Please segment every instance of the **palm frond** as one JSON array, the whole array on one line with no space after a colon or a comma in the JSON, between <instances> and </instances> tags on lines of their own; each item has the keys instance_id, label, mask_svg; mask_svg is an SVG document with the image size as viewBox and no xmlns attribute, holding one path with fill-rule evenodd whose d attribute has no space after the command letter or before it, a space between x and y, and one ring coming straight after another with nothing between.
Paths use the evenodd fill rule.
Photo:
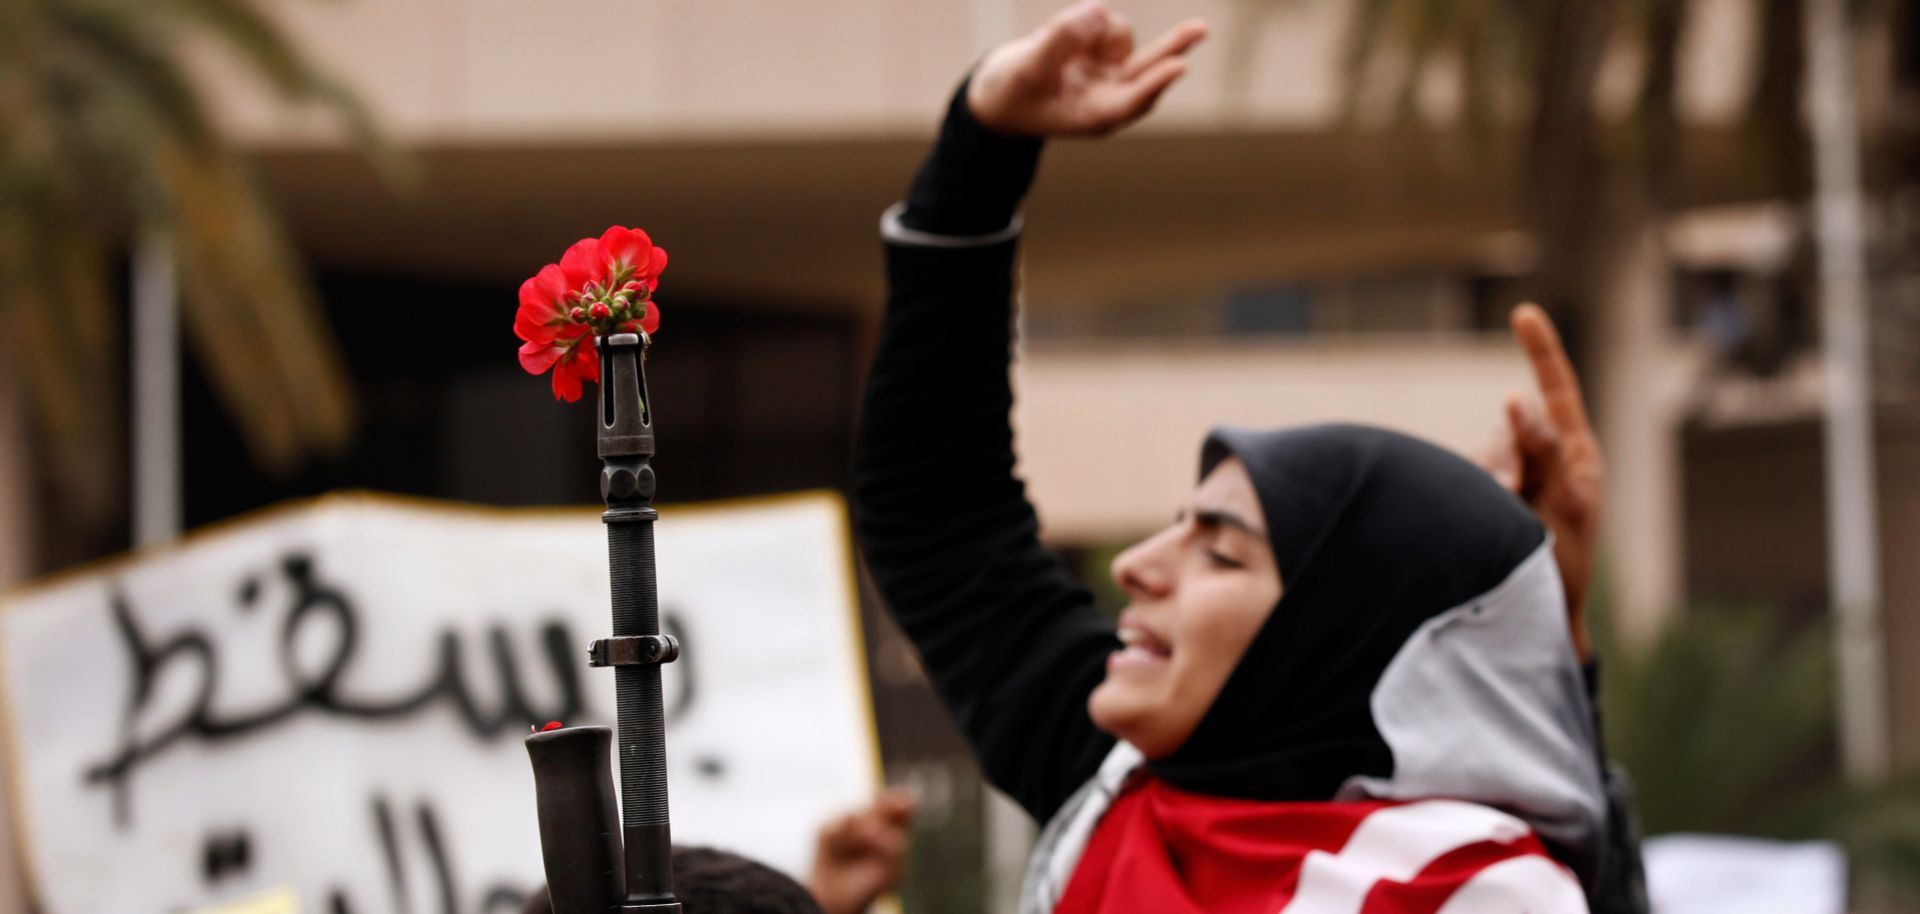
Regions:
<instances>
[{"instance_id":1,"label":"palm frond","mask_svg":"<svg viewBox=\"0 0 1920 914\"><path fill-rule=\"evenodd\" d=\"M93 236L57 214L61 206L54 187L26 188L14 183L5 193L0 226L0 320L6 329L6 362L18 366L50 451L60 459L63 501L79 516L97 516L121 497L120 475L112 470L120 453L119 410L123 387L112 354L118 352L117 341L110 338L112 305L103 281L107 273L105 257Z\"/></svg>"},{"instance_id":2,"label":"palm frond","mask_svg":"<svg viewBox=\"0 0 1920 914\"><path fill-rule=\"evenodd\" d=\"M1767 817L1788 814L1784 796L1809 789L1793 779L1832 742L1832 664L1824 629L1788 634L1776 613L1754 607L1696 609L1672 624L1643 656L1616 659L1608 673L1609 747L1633 773L1640 791L1644 822L1648 832L1715 831L1768 835L1782 832L1782 822ZM1770 794L1775 802L1755 803Z\"/></svg>"},{"instance_id":3,"label":"palm frond","mask_svg":"<svg viewBox=\"0 0 1920 914\"><path fill-rule=\"evenodd\" d=\"M1639 0L1632 26L1643 52L1642 80L1633 115L1637 145L1628 158L1638 162L1649 193L1657 208L1665 209L1675 202L1679 168L1679 95L1681 41L1687 30L1692 4L1686 0Z\"/></svg>"},{"instance_id":4,"label":"palm frond","mask_svg":"<svg viewBox=\"0 0 1920 914\"><path fill-rule=\"evenodd\" d=\"M1910 899L1920 899L1920 771L1905 771L1879 783L1846 783L1835 759L1835 670L1830 629L1820 625L1793 627L1770 607L1721 607L1692 608L1639 655L1622 656L1604 626L1595 626L1607 661L1604 684L1609 751L1634 777L1641 820L1648 834L1683 832L1727 833L1788 840L1830 839L1844 846L1858 871Z\"/></svg>"},{"instance_id":5,"label":"palm frond","mask_svg":"<svg viewBox=\"0 0 1920 914\"><path fill-rule=\"evenodd\" d=\"M304 452L336 452L349 438L352 412L350 388L335 346L295 259L249 181L234 162L200 163L184 156L162 157L174 212L175 243L182 267L186 328L191 343L229 409L242 419L257 456L269 467L283 469Z\"/></svg>"},{"instance_id":6,"label":"palm frond","mask_svg":"<svg viewBox=\"0 0 1920 914\"><path fill-rule=\"evenodd\" d=\"M1346 77L1343 83L1343 106L1349 118L1353 117L1372 82L1372 73L1392 37L1394 0L1356 0L1347 29L1343 55Z\"/></svg>"},{"instance_id":7,"label":"palm frond","mask_svg":"<svg viewBox=\"0 0 1920 914\"><path fill-rule=\"evenodd\" d=\"M86 86L87 94L76 100L93 104L109 92L132 104L116 113L142 116L177 136L180 143L200 154L216 147L217 134L197 92L179 64L158 45L158 35L108 8L88 3L57 3L48 5L47 17L58 42L48 63L50 71L64 72L72 84ZM57 104L70 99L58 96L49 100Z\"/></svg>"},{"instance_id":8,"label":"palm frond","mask_svg":"<svg viewBox=\"0 0 1920 914\"><path fill-rule=\"evenodd\" d=\"M187 336L259 462L285 468L303 455L340 448L352 432L352 397L342 360L297 258L237 151L221 134L180 54L186 38L213 39L285 100L330 110L393 176L402 161L363 104L334 77L311 62L253 0L161 0L148 4L89 0L0 0L0 321L8 330L6 362L29 388L64 494L78 498L98 489L120 451L117 311L108 279L118 271L118 251L137 230L156 229L170 236L177 250Z\"/></svg>"},{"instance_id":9,"label":"palm frond","mask_svg":"<svg viewBox=\"0 0 1920 914\"><path fill-rule=\"evenodd\" d=\"M286 35L283 29L252 0L172 0L184 18L201 25L208 35L218 40L237 58L265 80L288 103L320 105L339 117L349 136L389 179L404 182L412 179L411 163L386 136L374 115L359 96L337 78L312 63Z\"/></svg>"}]
</instances>

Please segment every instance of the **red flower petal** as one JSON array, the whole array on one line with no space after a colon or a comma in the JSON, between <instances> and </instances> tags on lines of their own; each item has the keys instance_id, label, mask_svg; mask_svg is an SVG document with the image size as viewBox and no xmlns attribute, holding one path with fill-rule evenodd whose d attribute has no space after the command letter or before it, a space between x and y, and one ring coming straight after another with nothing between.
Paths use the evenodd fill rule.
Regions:
<instances>
[{"instance_id":1,"label":"red flower petal","mask_svg":"<svg viewBox=\"0 0 1920 914\"><path fill-rule=\"evenodd\" d=\"M519 309L516 315L515 332L522 340L542 342L551 341L558 329L555 324L564 320L564 313L559 304L566 291L563 273L558 266L550 264L545 266L533 277L523 282L519 292Z\"/></svg>"},{"instance_id":2,"label":"red flower petal","mask_svg":"<svg viewBox=\"0 0 1920 914\"><path fill-rule=\"evenodd\" d=\"M665 249L657 246L652 248L649 262L642 275L651 278L659 276L667 266L668 255Z\"/></svg>"},{"instance_id":3,"label":"red flower petal","mask_svg":"<svg viewBox=\"0 0 1920 914\"><path fill-rule=\"evenodd\" d=\"M564 346L556 345L552 341L542 342L529 340L519 350L519 359L523 368L530 374L540 374L553 367L565 351Z\"/></svg>"},{"instance_id":4,"label":"red flower petal","mask_svg":"<svg viewBox=\"0 0 1920 914\"><path fill-rule=\"evenodd\" d=\"M600 243L597 239L585 238L570 246L559 263L559 267L564 275L567 291L579 291L589 284L605 280L607 273L607 259L602 252Z\"/></svg>"},{"instance_id":5,"label":"red flower petal","mask_svg":"<svg viewBox=\"0 0 1920 914\"><path fill-rule=\"evenodd\" d=\"M650 335L658 331L660 319L660 313L656 302L649 300L646 304L646 314L640 323L641 330Z\"/></svg>"},{"instance_id":6,"label":"red flower petal","mask_svg":"<svg viewBox=\"0 0 1920 914\"><path fill-rule=\"evenodd\" d=\"M615 265L622 264L634 268L644 275L648 267L647 259L652 248L648 235L642 230L614 226L610 228L598 239L602 255Z\"/></svg>"},{"instance_id":7,"label":"red flower petal","mask_svg":"<svg viewBox=\"0 0 1920 914\"><path fill-rule=\"evenodd\" d=\"M579 400L582 394L582 383L580 374L575 363L570 360L556 363L552 374L552 389L557 400L572 402Z\"/></svg>"},{"instance_id":8,"label":"red flower petal","mask_svg":"<svg viewBox=\"0 0 1920 914\"><path fill-rule=\"evenodd\" d=\"M542 267L535 276L523 283L520 292L520 304L522 308L537 306L557 307L566 290L564 274L557 264L549 264Z\"/></svg>"},{"instance_id":9,"label":"red flower petal","mask_svg":"<svg viewBox=\"0 0 1920 914\"><path fill-rule=\"evenodd\" d=\"M589 335L583 338L575 352L576 370L581 376L596 383L600 381L599 361L595 338Z\"/></svg>"},{"instance_id":10,"label":"red flower petal","mask_svg":"<svg viewBox=\"0 0 1920 914\"><path fill-rule=\"evenodd\" d=\"M552 341L559 328L549 325L547 321L536 313L524 309L516 315L514 330L517 336L525 342L542 344Z\"/></svg>"}]
</instances>

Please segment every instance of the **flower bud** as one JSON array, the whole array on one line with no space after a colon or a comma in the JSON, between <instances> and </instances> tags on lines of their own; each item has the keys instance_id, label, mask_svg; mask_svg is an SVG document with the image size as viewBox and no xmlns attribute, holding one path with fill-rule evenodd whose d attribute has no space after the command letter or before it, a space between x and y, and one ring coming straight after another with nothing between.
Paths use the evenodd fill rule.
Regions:
<instances>
[{"instance_id":1,"label":"flower bud","mask_svg":"<svg viewBox=\"0 0 1920 914\"><path fill-rule=\"evenodd\" d=\"M621 332L628 333L636 333L640 332L640 323L634 320L630 320L622 323L619 328Z\"/></svg>"},{"instance_id":2,"label":"flower bud","mask_svg":"<svg viewBox=\"0 0 1920 914\"><path fill-rule=\"evenodd\" d=\"M569 318L575 322L585 322L587 315L585 309L578 306L574 306L569 313Z\"/></svg>"},{"instance_id":3,"label":"flower bud","mask_svg":"<svg viewBox=\"0 0 1920 914\"><path fill-rule=\"evenodd\" d=\"M603 320L611 317L612 312L608 305L603 302L595 302L589 309L589 313L591 317L597 320Z\"/></svg>"},{"instance_id":4,"label":"flower bud","mask_svg":"<svg viewBox=\"0 0 1920 914\"><path fill-rule=\"evenodd\" d=\"M629 294L641 291L645 288L644 283L636 280L627 282L621 287L620 291Z\"/></svg>"},{"instance_id":5,"label":"flower bud","mask_svg":"<svg viewBox=\"0 0 1920 914\"><path fill-rule=\"evenodd\" d=\"M622 292L613 296L612 303L615 308L624 310L630 306L631 302L631 297L626 293Z\"/></svg>"}]
</instances>

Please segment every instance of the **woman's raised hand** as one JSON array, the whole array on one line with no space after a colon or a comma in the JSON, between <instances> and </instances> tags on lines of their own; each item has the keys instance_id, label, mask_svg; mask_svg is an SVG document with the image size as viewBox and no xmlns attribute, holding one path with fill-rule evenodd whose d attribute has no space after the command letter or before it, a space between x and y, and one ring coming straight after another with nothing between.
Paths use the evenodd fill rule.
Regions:
<instances>
[{"instance_id":1,"label":"woman's raised hand","mask_svg":"<svg viewBox=\"0 0 1920 914\"><path fill-rule=\"evenodd\" d=\"M1001 133L1031 136L1100 136L1122 128L1145 116L1167 88L1187 71L1186 52L1206 36L1207 26L1202 20L1188 20L1165 33L1143 49L1135 49L1131 25L1123 15L1108 10L1101 0L1087 0L1065 9L1033 32L992 49L975 69L968 90L968 106L977 121Z\"/></svg>"}]
</instances>

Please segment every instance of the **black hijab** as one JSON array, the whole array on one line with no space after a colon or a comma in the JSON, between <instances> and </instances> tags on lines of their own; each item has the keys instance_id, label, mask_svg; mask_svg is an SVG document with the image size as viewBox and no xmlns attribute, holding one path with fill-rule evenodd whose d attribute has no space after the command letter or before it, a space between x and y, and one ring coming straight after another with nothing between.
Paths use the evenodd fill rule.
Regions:
<instances>
[{"instance_id":1,"label":"black hijab","mask_svg":"<svg viewBox=\"0 0 1920 914\"><path fill-rule=\"evenodd\" d=\"M1155 775L1182 789L1211 795L1267 801L1330 801L1354 776L1392 777L1395 758L1375 721L1371 701L1382 675L1413 634L1432 619L1497 588L1547 541L1534 514L1478 467L1436 446L1398 433L1351 425L1323 425L1270 431L1218 429L1202 449L1202 477L1230 455L1244 463L1260 501L1282 582L1282 596L1196 730L1176 752L1148 764Z\"/></svg>"}]
</instances>

